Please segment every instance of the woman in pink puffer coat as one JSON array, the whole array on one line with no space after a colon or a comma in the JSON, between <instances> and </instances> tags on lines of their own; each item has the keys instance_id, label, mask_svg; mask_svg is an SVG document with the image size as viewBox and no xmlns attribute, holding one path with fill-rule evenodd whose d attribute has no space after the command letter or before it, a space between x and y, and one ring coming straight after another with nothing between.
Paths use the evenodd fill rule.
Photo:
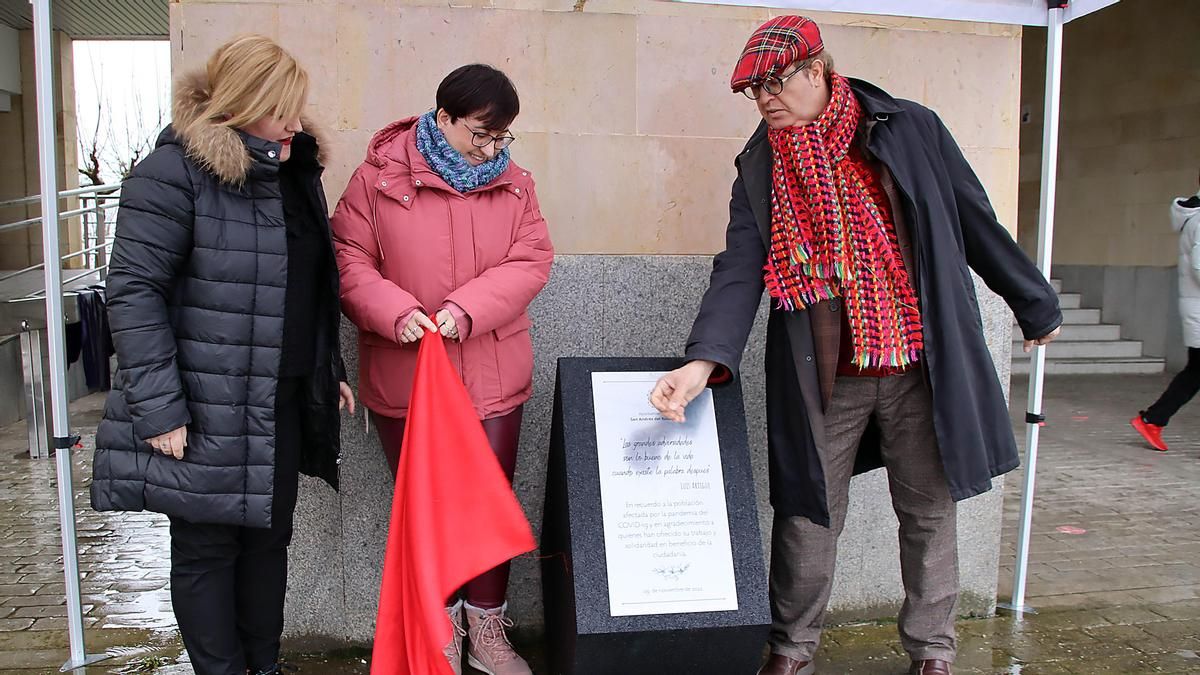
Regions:
<instances>
[{"instance_id":1,"label":"woman in pink puffer coat","mask_svg":"<svg viewBox=\"0 0 1200 675\"><path fill-rule=\"evenodd\" d=\"M531 397L533 361L528 306L548 281L554 253L529 172L510 161L508 146L514 139L507 129L520 111L516 90L504 73L484 65L467 65L453 72L439 85L436 108L423 116L396 121L378 132L370 142L366 158L353 175L332 217L344 312L359 328L360 400L369 409L394 476L396 472L420 339L428 331L438 331L451 342L447 350L466 386L498 460L511 481L515 466L523 404ZM510 568L507 563L468 583L461 599L446 608L457 630L445 653L456 673L461 671L461 615L465 607L471 636L468 658L473 667L488 673L521 675L530 671L505 638L505 594Z\"/></svg>"}]
</instances>

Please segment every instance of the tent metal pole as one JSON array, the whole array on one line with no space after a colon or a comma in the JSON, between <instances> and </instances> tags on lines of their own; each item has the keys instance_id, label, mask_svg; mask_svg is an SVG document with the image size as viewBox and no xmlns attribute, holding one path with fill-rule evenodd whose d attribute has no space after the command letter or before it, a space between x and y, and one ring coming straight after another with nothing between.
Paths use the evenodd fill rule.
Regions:
<instances>
[{"instance_id":1,"label":"tent metal pole","mask_svg":"<svg viewBox=\"0 0 1200 675\"><path fill-rule=\"evenodd\" d=\"M1063 25L1064 7L1051 7L1048 11L1047 62L1044 125L1042 148L1041 187L1037 263L1039 269L1048 280L1051 269L1059 142ZM1044 388L1045 346L1035 346L1032 356L1026 424L1026 458L1012 599L1010 604L1002 606L1015 612L1019 616L1034 611L1025 604L1028 573L1028 564L1037 463L1040 426L1044 421L1042 410Z\"/></svg>"},{"instance_id":2,"label":"tent metal pole","mask_svg":"<svg viewBox=\"0 0 1200 675\"><path fill-rule=\"evenodd\" d=\"M70 659L61 667L64 672L82 667L107 657L87 655L85 651L77 549L71 452L78 439L70 436L66 386L65 332L63 304L58 198L56 108L51 0L31 0L36 73L37 131L40 172L42 238L45 282L53 445L56 452L57 482L70 653Z\"/></svg>"}]
</instances>

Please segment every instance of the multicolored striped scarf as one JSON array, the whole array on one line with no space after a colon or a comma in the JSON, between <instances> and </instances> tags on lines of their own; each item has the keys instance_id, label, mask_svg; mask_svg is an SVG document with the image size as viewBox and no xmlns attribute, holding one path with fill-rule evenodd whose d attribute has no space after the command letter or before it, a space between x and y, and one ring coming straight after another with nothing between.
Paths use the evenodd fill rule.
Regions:
<instances>
[{"instance_id":1,"label":"multicolored striped scarf","mask_svg":"<svg viewBox=\"0 0 1200 675\"><path fill-rule=\"evenodd\" d=\"M834 297L844 298L853 349L853 363L860 368L896 367L903 368L916 363L923 348L922 324L917 298L904 265L894 227L870 188L878 179L864 162L855 162L850 149L864 114L845 77L833 74L830 103L818 119L808 125L769 131L769 141L774 153L771 244L764 276L769 294L785 309L798 310Z\"/></svg>"},{"instance_id":2,"label":"multicolored striped scarf","mask_svg":"<svg viewBox=\"0 0 1200 675\"><path fill-rule=\"evenodd\" d=\"M436 111L430 111L419 118L416 129L416 141L417 147L432 169L436 172L452 187L460 193L465 193L483 186L487 185L505 172L509 166L510 156L507 148L501 151L492 159L482 164L475 166L470 165L462 155L451 146L438 126L436 120Z\"/></svg>"}]
</instances>

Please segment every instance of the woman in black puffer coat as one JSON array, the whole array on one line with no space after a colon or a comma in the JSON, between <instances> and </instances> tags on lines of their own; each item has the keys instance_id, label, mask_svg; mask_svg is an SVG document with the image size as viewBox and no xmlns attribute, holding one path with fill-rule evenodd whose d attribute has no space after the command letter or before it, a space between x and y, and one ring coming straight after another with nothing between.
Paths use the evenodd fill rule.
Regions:
<instances>
[{"instance_id":1,"label":"woman in black puffer coat","mask_svg":"<svg viewBox=\"0 0 1200 675\"><path fill-rule=\"evenodd\" d=\"M299 472L322 478L336 489L339 449L339 408L354 406L339 352L338 282L322 185L318 141L300 120L309 78L293 58L268 38L254 36L235 39L216 51L204 72L176 82L173 122L123 185L108 281L108 307L119 366L97 435L91 498L96 510L158 511L171 517L172 603L193 667L199 674L239 675L277 672L287 565Z\"/></svg>"}]
</instances>

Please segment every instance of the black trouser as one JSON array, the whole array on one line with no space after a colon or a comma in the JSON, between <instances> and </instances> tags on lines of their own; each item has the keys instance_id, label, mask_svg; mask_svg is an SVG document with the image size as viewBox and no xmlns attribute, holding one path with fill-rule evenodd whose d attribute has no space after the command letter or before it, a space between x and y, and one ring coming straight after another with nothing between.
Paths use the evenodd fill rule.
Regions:
<instances>
[{"instance_id":1,"label":"black trouser","mask_svg":"<svg viewBox=\"0 0 1200 675\"><path fill-rule=\"evenodd\" d=\"M1200 390L1200 349L1188 347L1188 362L1183 370L1175 376L1166 390L1152 406L1143 412L1143 419L1148 423L1160 426L1166 426L1173 415L1196 395Z\"/></svg>"},{"instance_id":2,"label":"black trouser","mask_svg":"<svg viewBox=\"0 0 1200 675\"><path fill-rule=\"evenodd\" d=\"M171 517L171 585L173 609L193 668L198 675L243 675L271 668L278 660L287 578L287 548L292 537L293 514L297 497L300 452L302 401L306 378L280 378L276 400L276 444L271 529L193 523L177 517Z\"/></svg>"}]
</instances>

